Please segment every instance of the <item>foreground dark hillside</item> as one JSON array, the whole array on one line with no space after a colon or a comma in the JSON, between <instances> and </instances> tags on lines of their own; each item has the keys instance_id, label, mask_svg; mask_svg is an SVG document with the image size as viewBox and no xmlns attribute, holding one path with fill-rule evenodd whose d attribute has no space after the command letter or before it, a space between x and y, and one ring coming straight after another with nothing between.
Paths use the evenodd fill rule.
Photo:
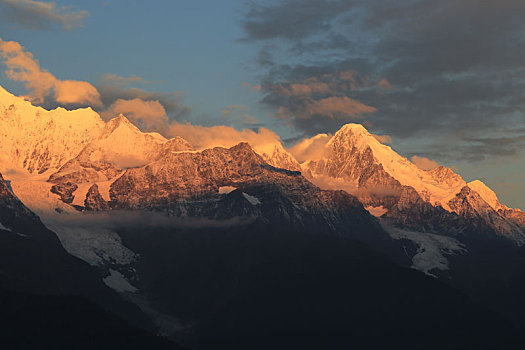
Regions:
<instances>
[{"instance_id":1,"label":"foreground dark hillside","mask_svg":"<svg viewBox=\"0 0 525 350\"><path fill-rule=\"evenodd\" d=\"M109 313L96 304L83 297L38 295L16 292L10 292L0 289L0 307L2 315L0 323L0 343L3 349L138 349L144 349L175 350L180 348L167 340L131 326L126 322Z\"/></svg>"},{"instance_id":2,"label":"foreground dark hillside","mask_svg":"<svg viewBox=\"0 0 525 350\"><path fill-rule=\"evenodd\" d=\"M469 300L466 296L434 279L415 271L399 267L361 243L336 237L265 232L254 228L209 230L146 229L120 232L127 245L142 255L137 269L142 283L141 288L150 299L156 301L156 307L182 319L189 327L188 331L174 336L190 347L198 349L228 348L233 349L347 349L351 348L456 349L493 349L520 348L521 336L509 322Z\"/></svg>"}]
</instances>

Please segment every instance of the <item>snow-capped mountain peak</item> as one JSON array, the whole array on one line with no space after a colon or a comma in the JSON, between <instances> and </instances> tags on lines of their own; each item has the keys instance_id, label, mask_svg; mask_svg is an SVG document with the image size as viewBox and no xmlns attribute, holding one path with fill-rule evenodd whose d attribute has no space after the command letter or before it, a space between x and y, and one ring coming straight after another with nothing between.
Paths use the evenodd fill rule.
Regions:
<instances>
[{"instance_id":1,"label":"snow-capped mountain peak","mask_svg":"<svg viewBox=\"0 0 525 350\"><path fill-rule=\"evenodd\" d=\"M447 202L467 183L461 177L448 168L440 167L429 171L420 169L409 160L395 152L391 147L380 142L360 124L346 124L330 139L326 146L327 150L324 157L321 161L308 162L304 163L304 170L311 171L314 183L317 176L326 180L326 175L336 178L345 178L359 187L366 182L366 186L382 186L393 180L397 181L400 185L413 187L420 195L424 199L435 205L440 205L449 210ZM323 173L326 169L330 169L329 173ZM388 181L385 175L391 177ZM369 181L376 176L376 180Z\"/></svg>"}]
</instances>

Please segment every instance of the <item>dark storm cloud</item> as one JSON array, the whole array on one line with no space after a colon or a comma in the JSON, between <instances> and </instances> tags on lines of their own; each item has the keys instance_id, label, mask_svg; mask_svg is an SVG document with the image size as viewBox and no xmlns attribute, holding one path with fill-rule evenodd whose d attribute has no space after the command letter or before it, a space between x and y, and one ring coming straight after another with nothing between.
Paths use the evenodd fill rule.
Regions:
<instances>
[{"instance_id":1,"label":"dark storm cloud","mask_svg":"<svg viewBox=\"0 0 525 350\"><path fill-rule=\"evenodd\" d=\"M83 20L89 15L88 11L82 10L76 10L69 7L61 6L57 6L55 2L30 0L0 0L0 18L2 23L9 23L33 30L45 30L60 29L71 30L75 28L83 26Z\"/></svg>"},{"instance_id":2,"label":"dark storm cloud","mask_svg":"<svg viewBox=\"0 0 525 350\"><path fill-rule=\"evenodd\" d=\"M321 31L331 31L333 19L351 9L353 5L354 1L334 1L312 0L290 0L288 1L269 2L266 4L253 6L249 9L242 26L246 33L246 40L256 40L279 39L300 40L310 35L314 35Z\"/></svg>"},{"instance_id":3,"label":"dark storm cloud","mask_svg":"<svg viewBox=\"0 0 525 350\"><path fill-rule=\"evenodd\" d=\"M267 60L266 72L262 79L263 102L287 112L278 114L306 136L322 131L332 132L346 122L360 119L372 129L397 137L417 137L423 134L450 143L462 150L451 155L473 160L483 156L479 154L512 155L523 145L523 135L503 135L503 130L525 128L525 0L490 1L486 0L441 1L427 0L372 1L286 0L277 2L260 2L252 4L243 23L245 40L260 44L266 57L271 57L272 61ZM351 89L335 81L325 93L291 94L284 88L329 76L336 77L346 71L356 72L355 86ZM357 114L350 108L346 113L343 108L337 116L318 109L316 113L306 113L310 105L334 96L339 100L346 97L378 111Z\"/></svg>"}]
</instances>

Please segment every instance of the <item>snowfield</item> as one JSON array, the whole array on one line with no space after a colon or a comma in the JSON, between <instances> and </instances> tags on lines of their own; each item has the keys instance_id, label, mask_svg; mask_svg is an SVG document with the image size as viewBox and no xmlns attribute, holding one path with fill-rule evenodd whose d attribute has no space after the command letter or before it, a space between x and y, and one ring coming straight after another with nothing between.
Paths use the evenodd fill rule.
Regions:
<instances>
[{"instance_id":1,"label":"snowfield","mask_svg":"<svg viewBox=\"0 0 525 350\"><path fill-rule=\"evenodd\" d=\"M417 252L412 258L412 268L421 271L430 276L437 277L431 272L434 270L444 271L449 269L449 265L446 256L463 254L468 252L464 245L454 238L431 233L407 231L382 224L392 238L397 240L406 239L414 242L417 246Z\"/></svg>"}]
</instances>

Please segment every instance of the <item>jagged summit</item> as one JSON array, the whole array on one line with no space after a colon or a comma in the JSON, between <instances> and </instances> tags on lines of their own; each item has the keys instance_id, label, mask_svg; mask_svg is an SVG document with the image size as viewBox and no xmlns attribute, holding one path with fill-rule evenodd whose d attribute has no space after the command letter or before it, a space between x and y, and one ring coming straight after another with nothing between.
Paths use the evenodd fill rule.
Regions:
<instances>
[{"instance_id":1,"label":"jagged summit","mask_svg":"<svg viewBox=\"0 0 525 350\"><path fill-rule=\"evenodd\" d=\"M136 132L140 132L140 130L127 119L123 114L119 114L118 116L108 121L105 126L104 130L104 134L110 134L115 130L120 127L123 127L131 129L131 130Z\"/></svg>"},{"instance_id":2,"label":"jagged summit","mask_svg":"<svg viewBox=\"0 0 525 350\"><path fill-rule=\"evenodd\" d=\"M328 143L328 147L345 147L352 148L354 147L361 150L365 149L366 147L377 146L376 144L380 144L374 136L368 132L364 126L360 124L351 123L343 126L339 129Z\"/></svg>"},{"instance_id":3,"label":"jagged summit","mask_svg":"<svg viewBox=\"0 0 525 350\"><path fill-rule=\"evenodd\" d=\"M511 221L507 220L501 215L475 190L469 186L464 186L449 203L452 210L468 220L476 220L479 231L489 230L494 231L503 236L507 236L521 245L525 244L525 235L516 224Z\"/></svg>"},{"instance_id":4,"label":"jagged summit","mask_svg":"<svg viewBox=\"0 0 525 350\"><path fill-rule=\"evenodd\" d=\"M427 201L447 208L447 203L466 183L461 177L445 167L440 167L430 171L426 171L419 168L409 160L395 152L390 146L385 145L380 142L360 124L346 124L330 139L326 146L327 150L324 157L320 161L306 162L303 166L304 170L311 172L313 180L320 177L326 182L326 177L339 178L352 184L357 190L362 189L381 188L385 187L399 191L399 185L412 187Z\"/></svg>"},{"instance_id":5,"label":"jagged summit","mask_svg":"<svg viewBox=\"0 0 525 350\"><path fill-rule=\"evenodd\" d=\"M269 143L255 146L253 147L254 151L261 156L269 164L275 167L295 171L300 171L301 167L297 160L287 151L284 148L279 141Z\"/></svg>"}]
</instances>

